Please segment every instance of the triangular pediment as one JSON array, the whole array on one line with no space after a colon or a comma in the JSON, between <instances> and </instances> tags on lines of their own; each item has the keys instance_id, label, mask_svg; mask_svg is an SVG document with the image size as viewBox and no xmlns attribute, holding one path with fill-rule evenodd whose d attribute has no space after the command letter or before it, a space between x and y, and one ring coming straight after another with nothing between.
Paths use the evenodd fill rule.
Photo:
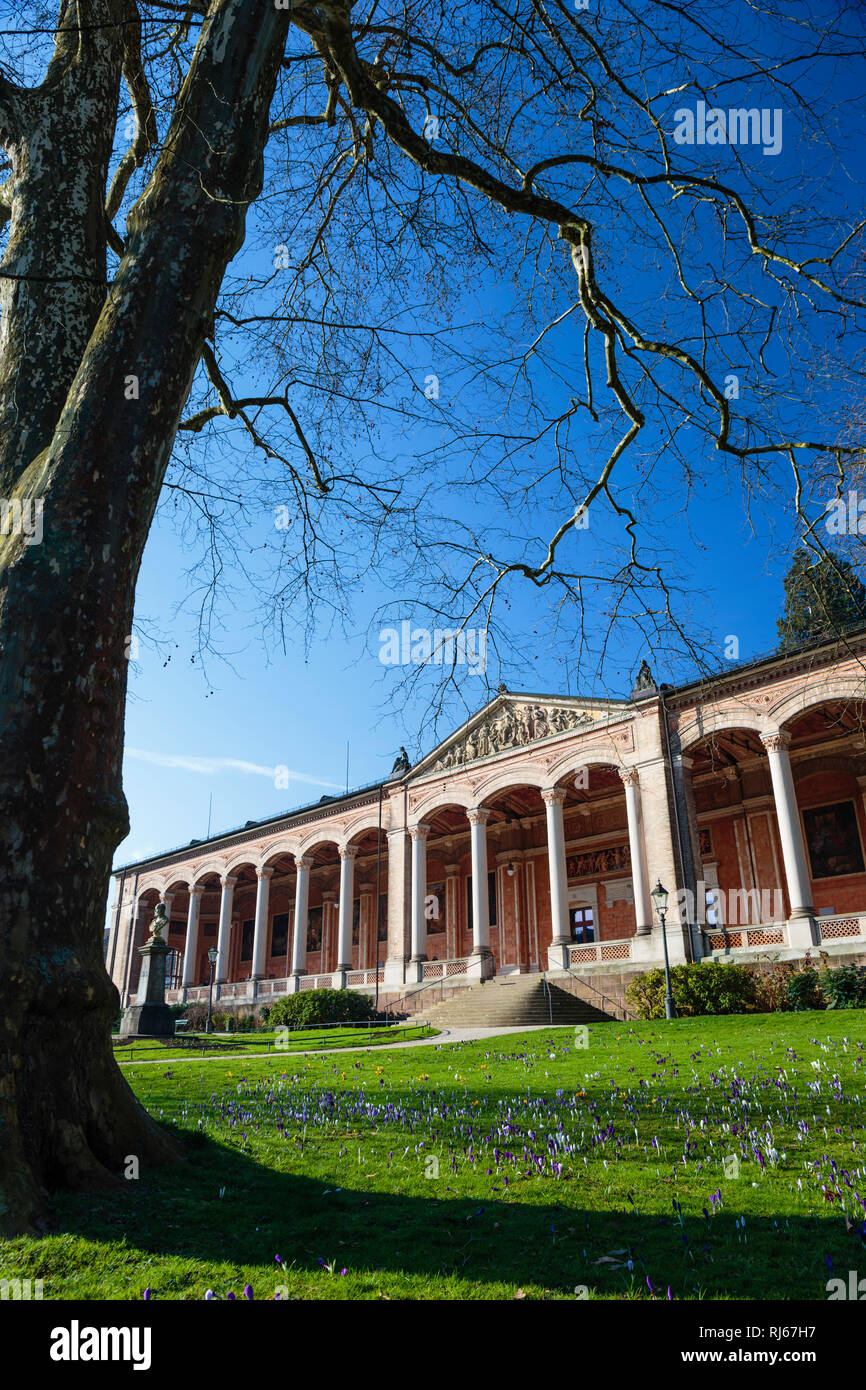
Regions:
<instances>
[{"instance_id":1,"label":"triangular pediment","mask_svg":"<svg viewBox=\"0 0 866 1390\"><path fill-rule=\"evenodd\" d=\"M589 728L595 723L620 714L629 708L628 701L504 693L499 695L423 759L412 769L412 777L463 766L502 753Z\"/></svg>"}]
</instances>

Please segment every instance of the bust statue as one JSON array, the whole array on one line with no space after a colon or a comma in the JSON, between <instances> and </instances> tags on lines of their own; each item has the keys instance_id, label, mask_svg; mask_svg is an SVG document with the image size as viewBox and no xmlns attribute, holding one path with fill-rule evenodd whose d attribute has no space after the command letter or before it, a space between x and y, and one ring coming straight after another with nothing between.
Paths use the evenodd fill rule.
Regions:
<instances>
[{"instance_id":1,"label":"bust statue","mask_svg":"<svg viewBox=\"0 0 866 1390\"><path fill-rule=\"evenodd\" d=\"M164 933L167 931L169 924L166 918L166 904L160 901L156 906L154 912L154 916L152 921L149 942L165 942L165 937Z\"/></svg>"}]
</instances>

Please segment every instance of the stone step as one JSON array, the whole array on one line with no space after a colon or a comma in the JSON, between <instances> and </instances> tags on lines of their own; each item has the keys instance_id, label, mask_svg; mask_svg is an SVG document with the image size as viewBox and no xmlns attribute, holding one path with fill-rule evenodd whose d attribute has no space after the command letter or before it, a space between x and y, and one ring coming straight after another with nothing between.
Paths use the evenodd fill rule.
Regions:
<instances>
[{"instance_id":1,"label":"stone step","mask_svg":"<svg viewBox=\"0 0 866 1390\"><path fill-rule=\"evenodd\" d=\"M430 1023L457 1027L514 1026L551 1023L558 1024L586 1024L610 1020L609 1016L585 1001L554 985L549 985L550 999L541 976L523 976L513 979L487 980L423 1012Z\"/></svg>"}]
</instances>

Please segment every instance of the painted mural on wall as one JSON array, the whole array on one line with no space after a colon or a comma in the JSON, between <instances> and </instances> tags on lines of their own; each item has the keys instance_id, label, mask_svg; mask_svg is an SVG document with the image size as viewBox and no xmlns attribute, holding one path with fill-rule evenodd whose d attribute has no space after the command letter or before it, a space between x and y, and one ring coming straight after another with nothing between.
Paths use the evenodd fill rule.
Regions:
<instances>
[{"instance_id":1,"label":"painted mural on wall","mask_svg":"<svg viewBox=\"0 0 866 1390\"><path fill-rule=\"evenodd\" d=\"M802 814L813 879L831 878L864 871L864 861L853 800L804 809Z\"/></svg>"}]
</instances>

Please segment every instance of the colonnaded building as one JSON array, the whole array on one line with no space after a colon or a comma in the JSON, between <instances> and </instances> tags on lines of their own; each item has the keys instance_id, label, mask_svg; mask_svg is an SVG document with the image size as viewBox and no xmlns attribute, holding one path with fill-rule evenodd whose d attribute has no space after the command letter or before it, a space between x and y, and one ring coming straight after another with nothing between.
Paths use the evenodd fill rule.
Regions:
<instances>
[{"instance_id":1,"label":"colonnaded building","mask_svg":"<svg viewBox=\"0 0 866 1390\"><path fill-rule=\"evenodd\" d=\"M659 879L669 892L665 931L671 961L789 959L820 950L831 960L866 958L866 635L863 631L782 653L689 685L656 687L645 663L629 699L589 699L500 691L478 713L413 767L402 756L387 780L118 869L106 963L125 1005L135 996L142 945L158 901L167 906L171 1002L206 999L210 949L216 948L215 993L225 1010L307 988L346 985L413 1008L413 996L433 982L454 991L494 975L546 972L576 995L621 1003L629 978L663 962L662 929L650 894Z\"/></svg>"}]
</instances>

